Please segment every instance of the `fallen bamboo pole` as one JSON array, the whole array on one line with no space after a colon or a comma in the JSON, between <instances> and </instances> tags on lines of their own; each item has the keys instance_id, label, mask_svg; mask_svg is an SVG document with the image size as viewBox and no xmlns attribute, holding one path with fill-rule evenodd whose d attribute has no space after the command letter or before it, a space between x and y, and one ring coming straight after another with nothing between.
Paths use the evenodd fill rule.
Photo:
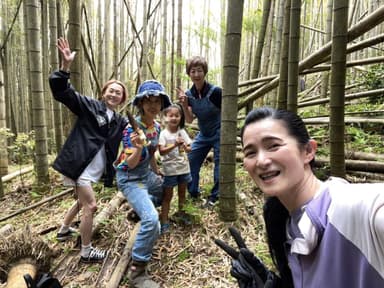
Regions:
<instances>
[{"instance_id":1,"label":"fallen bamboo pole","mask_svg":"<svg viewBox=\"0 0 384 288\"><path fill-rule=\"evenodd\" d=\"M346 169L352 171L360 171L378 173L384 173L384 163L382 162L373 161L353 160L346 159L345 162ZM316 157L315 161L315 165L316 167L320 166L329 165L330 164L329 159L328 159L321 157Z\"/></svg>"},{"instance_id":2,"label":"fallen bamboo pole","mask_svg":"<svg viewBox=\"0 0 384 288\"><path fill-rule=\"evenodd\" d=\"M373 90L360 92L351 94L345 95L345 101L369 97L378 96L384 95L384 90L382 87L381 89L377 89ZM320 99L309 101L304 102L298 104L298 108L301 108L309 106L313 106L321 104L325 104L330 102L330 98L322 98L324 99Z\"/></svg>"},{"instance_id":3,"label":"fallen bamboo pole","mask_svg":"<svg viewBox=\"0 0 384 288\"><path fill-rule=\"evenodd\" d=\"M29 167L24 168L9 174L0 177L0 198L3 198L4 196L4 188L3 183L7 182L18 176L20 176L22 175L30 172L33 171L33 166L29 166Z\"/></svg>"},{"instance_id":4,"label":"fallen bamboo pole","mask_svg":"<svg viewBox=\"0 0 384 288\"><path fill-rule=\"evenodd\" d=\"M384 162L373 161L355 160L346 159L345 162L346 169L352 171L360 171L376 173L384 173ZM316 157L315 160L315 166L317 167L321 167L325 165L329 165L330 163L329 159L322 157ZM238 162L242 162L243 160L243 154L238 152L237 154L236 152L236 161ZM207 156L207 160L212 161L213 161L213 154L211 151Z\"/></svg>"},{"instance_id":5,"label":"fallen bamboo pole","mask_svg":"<svg viewBox=\"0 0 384 288\"><path fill-rule=\"evenodd\" d=\"M130 260L130 256L133 244L137 234L140 228L140 222L137 222L132 232L124 249L123 253L106 286L106 288L115 288L119 287L120 282L127 269Z\"/></svg>"},{"instance_id":6,"label":"fallen bamboo pole","mask_svg":"<svg viewBox=\"0 0 384 288\"><path fill-rule=\"evenodd\" d=\"M347 123L369 123L384 124L384 118L376 118L370 117L372 118L352 117L345 117L344 122ZM330 124L330 122L329 117L317 117L313 118L304 118L303 121L306 125L315 125Z\"/></svg>"},{"instance_id":7,"label":"fallen bamboo pole","mask_svg":"<svg viewBox=\"0 0 384 288\"><path fill-rule=\"evenodd\" d=\"M352 175L350 176L355 176L361 178L363 178L369 180L373 180L379 182L384 182L384 174L380 173L372 173L357 171L348 171L347 169L348 174Z\"/></svg>"},{"instance_id":8,"label":"fallen bamboo pole","mask_svg":"<svg viewBox=\"0 0 384 288\"><path fill-rule=\"evenodd\" d=\"M118 192L110 201L106 207L99 213L98 213L93 222L92 234L94 235L98 232L100 228L102 223L104 223L104 220L106 220L110 218L117 210L126 199L125 199L124 195L120 192Z\"/></svg>"},{"instance_id":9,"label":"fallen bamboo pole","mask_svg":"<svg viewBox=\"0 0 384 288\"><path fill-rule=\"evenodd\" d=\"M369 153L356 151L347 151L349 150L345 151L346 158L353 160L363 160L384 162L384 154Z\"/></svg>"},{"instance_id":10,"label":"fallen bamboo pole","mask_svg":"<svg viewBox=\"0 0 384 288\"><path fill-rule=\"evenodd\" d=\"M17 177L30 172L33 171L34 166L30 166L26 167L11 173L3 176L2 175L1 179L3 183L7 182Z\"/></svg>"},{"instance_id":11,"label":"fallen bamboo pole","mask_svg":"<svg viewBox=\"0 0 384 288\"><path fill-rule=\"evenodd\" d=\"M15 216L23 213L27 211L35 208L42 205L42 204L46 203L63 196L73 191L73 188L70 188L63 191L58 194L51 196L40 201L34 204L27 207L25 207L1 218L0 217L0 222L4 221Z\"/></svg>"}]
</instances>

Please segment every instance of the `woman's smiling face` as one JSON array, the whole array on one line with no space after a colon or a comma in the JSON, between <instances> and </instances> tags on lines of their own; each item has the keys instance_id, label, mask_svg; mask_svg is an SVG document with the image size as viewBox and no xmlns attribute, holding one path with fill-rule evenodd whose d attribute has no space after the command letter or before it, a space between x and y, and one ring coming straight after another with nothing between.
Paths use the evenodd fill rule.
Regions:
<instances>
[{"instance_id":1,"label":"woman's smiling face","mask_svg":"<svg viewBox=\"0 0 384 288\"><path fill-rule=\"evenodd\" d=\"M202 66L198 65L199 66L195 66L190 69L189 76L193 83L196 84L203 83L205 78L205 74L204 70Z\"/></svg>"},{"instance_id":2,"label":"woman's smiling face","mask_svg":"<svg viewBox=\"0 0 384 288\"><path fill-rule=\"evenodd\" d=\"M295 193L304 180L305 168L309 168L308 163L312 159L314 154L308 155L304 148L299 149L299 144L295 138L291 136L282 121L269 118L268 118L249 124L245 129L243 135L243 148L244 158L243 163L245 169L260 189L269 196L275 196L279 197Z\"/></svg>"},{"instance_id":3,"label":"woman's smiling face","mask_svg":"<svg viewBox=\"0 0 384 288\"><path fill-rule=\"evenodd\" d=\"M106 89L102 97L104 100L108 108L115 110L121 103L123 99L124 91L123 87L117 83L111 83Z\"/></svg>"}]
</instances>

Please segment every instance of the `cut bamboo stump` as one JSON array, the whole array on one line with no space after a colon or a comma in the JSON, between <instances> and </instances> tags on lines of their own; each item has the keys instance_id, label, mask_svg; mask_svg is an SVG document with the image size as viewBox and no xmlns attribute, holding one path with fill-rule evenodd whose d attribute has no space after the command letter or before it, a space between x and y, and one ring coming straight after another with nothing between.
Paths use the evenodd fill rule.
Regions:
<instances>
[{"instance_id":1,"label":"cut bamboo stump","mask_svg":"<svg viewBox=\"0 0 384 288\"><path fill-rule=\"evenodd\" d=\"M34 264L30 263L19 263L12 267L9 272L8 275L6 288L27 288L23 275L28 274L33 278L31 279L35 279L37 274L37 268Z\"/></svg>"},{"instance_id":2,"label":"cut bamboo stump","mask_svg":"<svg viewBox=\"0 0 384 288\"><path fill-rule=\"evenodd\" d=\"M50 271L52 260L57 256L57 252L55 251L39 237L33 233L28 225L23 229L19 230L15 233L13 233L7 237L0 237L0 276L2 281L7 280L6 288L20 288L27 287L24 279L24 275L29 274L33 280L39 272L45 273Z\"/></svg>"}]
</instances>

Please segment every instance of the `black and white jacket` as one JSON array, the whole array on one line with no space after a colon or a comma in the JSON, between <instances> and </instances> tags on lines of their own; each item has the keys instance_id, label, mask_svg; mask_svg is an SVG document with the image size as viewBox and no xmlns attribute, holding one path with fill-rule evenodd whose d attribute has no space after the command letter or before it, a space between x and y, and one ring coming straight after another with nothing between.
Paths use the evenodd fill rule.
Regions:
<instances>
[{"instance_id":1,"label":"black and white jacket","mask_svg":"<svg viewBox=\"0 0 384 288\"><path fill-rule=\"evenodd\" d=\"M105 144L106 157L107 161L103 177L105 186L112 186L115 171L112 164L116 158L123 130L129 121L115 111L111 121L108 121L107 110L106 104L102 101L85 96L77 92L69 82L70 74L61 70L57 70L50 75L49 80L50 87L54 98L69 108L77 117L76 122L61 150L53 164L54 169L66 176L75 180L79 177L101 148Z\"/></svg>"}]
</instances>

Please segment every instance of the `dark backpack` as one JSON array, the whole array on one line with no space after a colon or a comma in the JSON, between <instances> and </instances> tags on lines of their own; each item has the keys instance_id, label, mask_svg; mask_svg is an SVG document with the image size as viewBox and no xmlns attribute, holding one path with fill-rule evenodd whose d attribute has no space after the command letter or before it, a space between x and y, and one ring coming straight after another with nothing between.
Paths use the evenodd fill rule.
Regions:
<instances>
[{"instance_id":1,"label":"dark backpack","mask_svg":"<svg viewBox=\"0 0 384 288\"><path fill-rule=\"evenodd\" d=\"M58 279L53 277L50 273L41 273L37 278L36 280L33 280L31 276L28 273L23 276L25 281L28 288L62 288L62 286L58 280Z\"/></svg>"}]
</instances>

